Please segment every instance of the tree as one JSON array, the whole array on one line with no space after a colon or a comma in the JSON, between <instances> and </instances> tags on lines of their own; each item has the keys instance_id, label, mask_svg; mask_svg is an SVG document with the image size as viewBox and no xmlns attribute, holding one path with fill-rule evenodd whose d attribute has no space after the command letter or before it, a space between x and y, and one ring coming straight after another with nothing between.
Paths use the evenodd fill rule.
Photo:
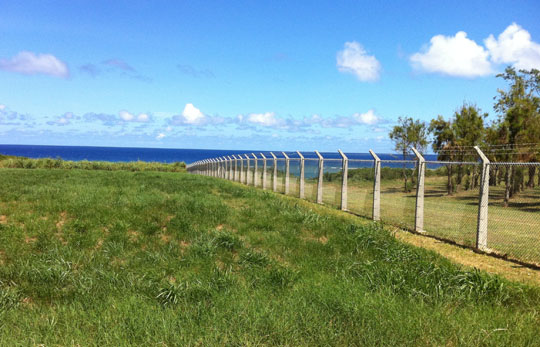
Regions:
<instances>
[{"instance_id":1,"label":"tree","mask_svg":"<svg viewBox=\"0 0 540 347\"><path fill-rule=\"evenodd\" d=\"M432 147L434 152L438 153L438 160L449 161L455 160L455 154L454 150L456 146L455 135L453 130L451 121L446 121L440 114L436 119L431 120L428 131L433 135L433 142ZM452 164L446 165L447 173L447 194L452 195L454 188L452 180Z\"/></svg>"},{"instance_id":2,"label":"tree","mask_svg":"<svg viewBox=\"0 0 540 347\"><path fill-rule=\"evenodd\" d=\"M484 120L487 116L487 113L482 114L481 110L475 105L464 103L459 110L454 113L454 118L452 123L452 127L455 138L455 143L458 150L457 154L459 154L457 159L460 161L472 161L476 160L477 156L472 149L473 146L478 145L482 143L485 135ZM473 166L469 182L468 189L473 189L477 186L478 174L476 166ZM463 165L458 165L458 174L457 183L461 185L463 174Z\"/></svg>"},{"instance_id":3,"label":"tree","mask_svg":"<svg viewBox=\"0 0 540 347\"><path fill-rule=\"evenodd\" d=\"M399 117L398 122L399 124L395 126L389 135L390 139L394 142L395 150L401 152L403 155L403 159L406 160L411 151L410 150L411 146L415 148L420 152L424 152L425 149L428 143L427 136L427 128L425 123L418 120L414 120L410 117ZM403 166L404 188L405 193L410 191L410 190L407 184L408 179L405 162Z\"/></svg>"},{"instance_id":4,"label":"tree","mask_svg":"<svg viewBox=\"0 0 540 347\"><path fill-rule=\"evenodd\" d=\"M504 73L496 75L511 84L508 90L497 90L498 94L495 98L494 108L499 114L499 125L511 152L508 159L518 159L524 161L533 161L538 160L538 152L535 148L531 149L526 146L520 146L520 144L540 142L540 71L535 69L529 71L523 70L516 71L513 67L507 67ZM509 198L523 185L516 181L513 165L505 169L505 185L504 206L508 206ZM535 168L530 168L528 186L534 185ZM519 169L519 179L523 179L522 169Z\"/></svg>"},{"instance_id":5,"label":"tree","mask_svg":"<svg viewBox=\"0 0 540 347\"><path fill-rule=\"evenodd\" d=\"M456 161L475 160L476 156L473 152L472 147L481 143L485 134L484 123L484 119L488 114L482 114L480 109L474 105L464 103L454 114L452 119L447 121L440 115L435 119L430 122L429 131L433 136L434 141L433 148L438 155L439 160L452 161ZM457 179L455 183L452 178L453 172L453 164L447 164L447 191L448 195L452 194L457 185L461 184L462 179L464 172L463 164L458 165ZM470 172L471 175L467 189L471 189L475 188L478 178L478 174L475 166Z\"/></svg>"}]
</instances>

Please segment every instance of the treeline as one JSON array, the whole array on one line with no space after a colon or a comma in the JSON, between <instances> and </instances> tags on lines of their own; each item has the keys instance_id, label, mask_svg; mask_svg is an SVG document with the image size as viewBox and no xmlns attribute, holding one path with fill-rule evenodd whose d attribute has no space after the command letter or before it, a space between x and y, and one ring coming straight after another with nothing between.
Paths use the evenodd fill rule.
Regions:
<instances>
[{"instance_id":1,"label":"treeline","mask_svg":"<svg viewBox=\"0 0 540 347\"><path fill-rule=\"evenodd\" d=\"M391 180L402 179L406 176L410 177L417 173L416 169L407 168L404 170L400 168L385 167L381 167L381 180ZM356 182L365 181L374 181L374 168L357 168L348 170L348 181ZM323 175L324 182L341 181L342 177L342 171L337 172L325 172ZM440 176L445 175L446 168L442 167L434 170L426 170L425 175L426 177L435 176Z\"/></svg>"},{"instance_id":2,"label":"treeline","mask_svg":"<svg viewBox=\"0 0 540 347\"><path fill-rule=\"evenodd\" d=\"M88 161L87 160L79 161L71 161L63 160L59 158L55 159L47 158L37 159L0 155L0 168L13 168L36 169L69 169L96 170L115 171L119 170L132 171L149 171L178 172L185 171L186 165L184 162L167 163L155 162L145 162L141 161L127 162Z\"/></svg>"},{"instance_id":3,"label":"treeline","mask_svg":"<svg viewBox=\"0 0 540 347\"><path fill-rule=\"evenodd\" d=\"M540 71L536 69L516 71L513 67L507 67L505 72L496 76L509 83L506 90L499 89L494 99L494 109L498 118L487 124L486 119L488 115L473 104L465 103L448 119L440 115L428 123L408 117L400 117L398 125L393 128L389 135L397 150L406 158L412 154L410 148L413 147L422 152L431 144L434 152L438 154L438 160L453 162L478 162L478 155L473 146L481 148L491 162L540 162ZM492 165L491 172L490 185L505 184L505 206L512 196L522 190L540 185L540 169L535 166ZM480 168L474 165L448 164L446 168L447 184L447 193L452 194L460 189L475 189L479 183ZM407 182L411 174L403 168L405 191L408 186Z\"/></svg>"}]
</instances>

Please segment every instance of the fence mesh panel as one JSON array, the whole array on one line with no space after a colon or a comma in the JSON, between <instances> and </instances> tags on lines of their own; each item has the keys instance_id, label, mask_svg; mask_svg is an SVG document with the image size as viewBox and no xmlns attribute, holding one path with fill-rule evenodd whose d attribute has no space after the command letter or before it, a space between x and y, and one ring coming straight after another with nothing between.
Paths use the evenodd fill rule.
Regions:
<instances>
[{"instance_id":1,"label":"fence mesh panel","mask_svg":"<svg viewBox=\"0 0 540 347\"><path fill-rule=\"evenodd\" d=\"M488 228L488 248L502 254L506 254L511 257L530 262L540 264L540 164L492 163L490 169Z\"/></svg>"},{"instance_id":2,"label":"fence mesh panel","mask_svg":"<svg viewBox=\"0 0 540 347\"><path fill-rule=\"evenodd\" d=\"M416 161L408 160L401 161L397 160L381 160L381 182L380 211L381 221L409 229L414 229L416 194L416 179L417 181Z\"/></svg>"},{"instance_id":3,"label":"fence mesh panel","mask_svg":"<svg viewBox=\"0 0 540 347\"><path fill-rule=\"evenodd\" d=\"M289 161L289 191L288 195L299 197L299 190L300 168L300 160L296 158L291 158Z\"/></svg>"},{"instance_id":4,"label":"fence mesh panel","mask_svg":"<svg viewBox=\"0 0 540 347\"><path fill-rule=\"evenodd\" d=\"M426 162L425 178L424 225L424 230L429 234L454 241L460 244L468 246L475 246L478 211L481 165L474 163L451 163L443 164L435 162Z\"/></svg>"},{"instance_id":5,"label":"fence mesh panel","mask_svg":"<svg viewBox=\"0 0 540 347\"><path fill-rule=\"evenodd\" d=\"M304 166L305 178L305 199L310 200L308 201L316 202L317 196L317 191L319 160L310 158L305 160Z\"/></svg>"},{"instance_id":6,"label":"fence mesh panel","mask_svg":"<svg viewBox=\"0 0 540 347\"><path fill-rule=\"evenodd\" d=\"M262 183L263 165L263 159L257 159L257 171L256 173L257 187L262 188Z\"/></svg>"},{"instance_id":7,"label":"fence mesh panel","mask_svg":"<svg viewBox=\"0 0 540 347\"><path fill-rule=\"evenodd\" d=\"M266 162L266 189L268 190L272 190L272 182L274 162L272 158L268 159L267 157Z\"/></svg>"},{"instance_id":8,"label":"fence mesh panel","mask_svg":"<svg viewBox=\"0 0 540 347\"><path fill-rule=\"evenodd\" d=\"M354 159L349 160L348 173L348 210L356 214L370 218L372 218L373 202L374 169L374 160L361 160Z\"/></svg>"},{"instance_id":9,"label":"fence mesh panel","mask_svg":"<svg viewBox=\"0 0 540 347\"><path fill-rule=\"evenodd\" d=\"M244 182L248 185L251 185L253 182L253 169L254 163L253 159L249 158L250 159L245 159L244 164L245 167L244 167L246 175L245 180Z\"/></svg>"},{"instance_id":10,"label":"fence mesh panel","mask_svg":"<svg viewBox=\"0 0 540 347\"><path fill-rule=\"evenodd\" d=\"M277 163L277 191L281 193L285 193L285 179L286 163L284 158L278 158Z\"/></svg>"},{"instance_id":11,"label":"fence mesh panel","mask_svg":"<svg viewBox=\"0 0 540 347\"><path fill-rule=\"evenodd\" d=\"M335 207L339 207L341 202L341 195L342 173L342 159L324 159L323 182L323 203Z\"/></svg>"}]
</instances>

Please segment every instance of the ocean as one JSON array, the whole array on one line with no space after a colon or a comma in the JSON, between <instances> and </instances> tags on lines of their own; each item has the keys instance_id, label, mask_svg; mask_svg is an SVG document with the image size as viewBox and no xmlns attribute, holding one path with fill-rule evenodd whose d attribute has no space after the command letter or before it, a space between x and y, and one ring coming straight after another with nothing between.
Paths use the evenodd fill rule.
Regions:
<instances>
[{"instance_id":1,"label":"ocean","mask_svg":"<svg viewBox=\"0 0 540 347\"><path fill-rule=\"evenodd\" d=\"M148 161L169 163L176 162L184 162L189 164L199 160L236 154L251 153L259 153L261 152L270 157L269 152L256 150L225 150L191 149L149 148L111 147L69 146L20 145L8 145L4 144L0 146L0 154L20 156L31 158L60 158L64 160L81 161L79 160L100 161L120 162L137 161ZM346 153L350 159L372 159L369 153ZM401 155L397 154L379 154L379 157L384 160L399 160L403 159ZM339 159L340 157L337 152L320 152L324 157L330 159ZM301 152L308 158L316 158L315 152ZM436 160L437 156L432 154L427 154L425 160Z\"/></svg>"}]
</instances>

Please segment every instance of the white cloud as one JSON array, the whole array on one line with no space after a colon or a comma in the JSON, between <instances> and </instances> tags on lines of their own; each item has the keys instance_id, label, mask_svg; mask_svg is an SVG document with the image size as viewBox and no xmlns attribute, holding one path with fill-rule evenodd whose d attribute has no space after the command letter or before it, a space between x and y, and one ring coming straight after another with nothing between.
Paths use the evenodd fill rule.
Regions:
<instances>
[{"instance_id":1,"label":"white cloud","mask_svg":"<svg viewBox=\"0 0 540 347\"><path fill-rule=\"evenodd\" d=\"M182 116L186 124L198 124L202 123L205 119L205 115L197 108L193 105L193 104L190 103L186 104L184 109L182 113Z\"/></svg>"},{"instance_id":2,"label":"white cloud","mask_svg":"<svg viewBox=\"0 0 540 347\"><path fill-rule=\"evenodd\" d=\"M357 42L353 41L351 42L346 42L343 50L337 53L337 66L339 71L354 74L361 81L376 81L379 77L381 65L374 55L368 55L362 45Z\"/></svg>"},{"instance_id":3,"label":"white cloud","mask_svg":"<svg viewBox=\"0 0 540 347\"><path fill-rule=\"evenodd\" d=\"M69 70L67 64L50 54L37 54L27 51L23 51L9 59L0 59L0 69L13 72L30 75L37 74L41 74L65 78L69 77Z\"/></svg>"},{"instance_id":4,"label":"white cloud","mask_svg":"<svg viewBox=\"0 0 540 347\"><path fill-rule=\"evenodd\" d=\"M119 112L119 116L123 121L128 122L148 122L151 118L147 115L149 114L141 113L137 116L127 111L123 110Z\"/></svg>"},{"instance_id":5,"label":"white cloud","mask_svg":"<svg viewBox=\"0 0 540 347\"><path fill-rule=\"evenodd\" d=\"M60 117L58 121L59 124L66 125L70 123L70 120L74 118L74 117L73 113L69 112L67 113L65 113L64 116Z\"/></svg>"},{"instance_id":6,"label":"white cloud","mask_svg":"<svg viewBox=\"0 0 540 347\"><path fill-rule=\"evenodd\" d=\"M429 47L425 48L422 53L419 52L414 54L410 57L410 61L416 69L428 72L440 73L445 75L463 77L475 77L488 75L492 73L491 63L488 61L489 52L472 40L468 38L466 32L460 31L454 36L437 35L431 38Z\"/></svg>"},{"instance_id":7,"label":"white cloud","mask_svg":"<svg viewBox=\"0 0 540 347\"><path fill-rule=\"evenodd\" d=\"M6 105L2 104L0 104L0 111L4 110L6 107Z\"/></svg>"},{"instance_id":8,"label":"white cloud","mask_svg":"<svg viewBox=\"0 0 540 347\"><path fill-rule=\"evenodd\" d=\"M119 114L120 118L125 121L132 121L135 117L134 115L126 111L123 110L119 112Z\"/></svg>"},{"instance_id":9,"label":"white cloud","mask_svg":"<svg viewBox=\"0 0 540 347\"><path fill-rule=\"evenodd\" d=\"M280 121L273 112L268 112L264 113L253 113L248 115L247 117L247 121L254 124L265 126L275 126L282 122L280 122Z\"/></svg>"},{"instance_id":10,"label":"white cloud","mask_svg":"<svg viewBox=\"0 0 540 347\"><path fill-rule=\"evenodd\" d=\"M145 122L149 121L149 117L148 114L142 113L138 115L137 120L140 122Z\"/></svg>"},{"instance_id":11,"label":"white cloud","mask_svg":"<svg viewBox=\"0 0 540 347\"><path fill-rule=\"evenodd\" d=\"M48 125L52 125L63 126L68 125L72 122L71 121L77 118L72 112L67 112L62 115L63 116L58 117L55 121L51 121L47 122Z\"/></svg>"},{"instance_id":12,"label":"white cloud","mask_svg":"<svg viewBox=\"0 0 540 347\"><path fill-rule=\"evenodd\" d=\"M157 140L160 140L164 138L165 137L167 136L163 133L159 133L156 137Z\"/></svg>"},{"instance_id":13,"label":"white cloud","mask_svg":"<svg viewBox=\"0 0 540 347\"><path fill-rule=\"evenodd\" d=\"M518 69L524 69L528 70L533 68L540 69L540 44L532 41L530 33L515 23L508 26L496 39L491 35L483 41L490 53L492 61L496 63L512 64Z\"/></svg>"},{"instance_id":14,"label":"white cloud","mask_svg":"<svg viewBox=\"0 0 540 347\"><path fill-rule=\"evenodd\" d=\"M370 109L365 113L361 113L363 114L357 113L353 114L353 118L358 122L363 124L370 125L377 124L375 123L379 122L379 118L375 115L374 111Z\"/></svg>"}]
</instances>

